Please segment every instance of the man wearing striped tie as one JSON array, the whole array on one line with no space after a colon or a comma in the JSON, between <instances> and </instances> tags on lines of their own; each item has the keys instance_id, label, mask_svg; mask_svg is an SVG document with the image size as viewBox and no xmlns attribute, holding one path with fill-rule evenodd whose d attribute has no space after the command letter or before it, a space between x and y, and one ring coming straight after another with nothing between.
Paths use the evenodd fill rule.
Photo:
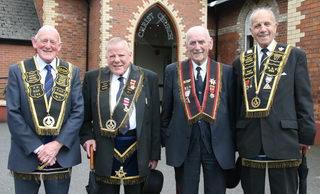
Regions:
<instances>
[{"instance_id":1,"label":"man wearing striped tie","mask_svg":"<svg viewBox=\"0 0 320 194\"><path fill-rule=\"evenodd\" d=\"M141 186L150 172L150 169L155 169L160 158L160 112L159 101L158 78L157 74L151 71L132 64L131 59L132 54L126 40L119 37L110 39L107 45L107 60L108 66L93 70L86 73L83 83L83 93L85 105L85 117L84 122L80 131L80 137L81 143L90 156L89 149L91 145L95 151L95 172L99 187L99 193L119 194L120 185L124 185L125 194L141 194Z\"/></svg>"},{"instance_id":2,"label":"man wearing striped tie","mask_svg":"<svg viewBox=\"0 0 320 194\"><path fill-rule=\"evenodd\" d=\"M53 26L44 25L32 39L32 43L37 54L32 58L22 61L17 64L10 67L9 71L7 91L6 95L8 114L8 124L11 135L11 148L8 163L8 167L11 171L14 177L15 189L15 194L24 194L22 193L37 194L42 180L44 184L46 193L52 193L67 194L70 183L71 167L81 162L80 156L79 139L78 135L83 119L83 101L81 91L80 77L78 68L70 63L65 62L57 57L62 45L59 33Z\"/></svg>"}]
</instances>

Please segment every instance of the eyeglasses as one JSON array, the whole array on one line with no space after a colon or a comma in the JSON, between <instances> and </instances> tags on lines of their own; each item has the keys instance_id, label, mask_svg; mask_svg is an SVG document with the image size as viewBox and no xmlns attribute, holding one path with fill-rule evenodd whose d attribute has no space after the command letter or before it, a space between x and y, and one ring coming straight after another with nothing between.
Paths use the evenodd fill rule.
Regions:
<instances>
[{"instance_id":1,"label":"eyeglasses","mask_svg":"<svg viewBox=\"0 0 320 194\"><path fill-rule=\"evenodd\" d=\"M50 44L54 46L58 44L59 42L55 40L44 39L38 38L38 39L42 44L46 44L50 42Z\"/></svg>"}]
</instances>

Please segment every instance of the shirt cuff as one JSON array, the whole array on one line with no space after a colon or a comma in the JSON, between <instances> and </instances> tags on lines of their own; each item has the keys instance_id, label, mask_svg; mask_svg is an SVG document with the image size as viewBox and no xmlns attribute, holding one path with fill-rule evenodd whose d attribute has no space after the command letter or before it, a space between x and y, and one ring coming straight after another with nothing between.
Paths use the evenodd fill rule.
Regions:
<instances>
[{"instance_id":1,"label":"shirt cuff","mask_svg":"<svg viewBox=\"0 0 320 194\"><path fill-rule=\"evenodd\" d=\"M36 155L39 151L44 145L39 146L37 149L36 149L33 151Z\"/></svg>"}]
</instances>

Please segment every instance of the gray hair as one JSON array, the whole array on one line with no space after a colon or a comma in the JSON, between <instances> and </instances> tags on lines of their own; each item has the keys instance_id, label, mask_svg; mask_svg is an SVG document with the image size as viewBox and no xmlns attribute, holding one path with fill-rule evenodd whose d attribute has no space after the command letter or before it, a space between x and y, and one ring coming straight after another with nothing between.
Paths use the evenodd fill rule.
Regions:
<instances>
[{"instance_id":1,"label":"gray hair","mask_svg":"<svg viewBox=\"0 0 320 194\"><path fill-rule=\"evenodd\" d=\"M272 17L274 22L277 23L276 20L275 15L271 8L272 7L260 7L262 8L258 8L254 10L251 14L249 18L251 28L252 26L253 18L255 17L257 13L261 11L265 11L269 13L270 13L270 14Z\"/></svg>"},{"instance_id":2,"label":"gray hair","mask_svg":"<svg viewBox=\"0 0 320 194\"><path fill-rule=\"evenodd\" d=\"M61 43L61 40L60 35L56 28L50 25L43 25L38 31L34 38L36 39L40 38L39 37L40 32L44 30L53 31L57 33L58 35L58 42Z\"/></svg>"},{"instance_id":3,"label":"gray hair","mask_svg":"<svg viewBox=\"0 0 320 194\"><path fill-rule=\"evenodd\" d=\"M117 44L115 43L123 42L129 53L130 51L130 50L128 42L123 38L119 37L116 37L112 38L108 41L106 47L108 52L108 49L111 44L112 45Z\"/></svg>"},{"instance_id":4,"label":"gray hair","mask_svg":"<svg viewBox=\"0 0 320 194\"><path fill-rule=\"evenodd\" d=\"M187 32L186 33L186 44L188 44L189 40L189 36L191 32L196 30L203 31L206 35L208 39L212 38L210 37L210 33L209 33L208 29L202 26L194 26L190 28L189 28Z\"/></svg>"}]
</instances>

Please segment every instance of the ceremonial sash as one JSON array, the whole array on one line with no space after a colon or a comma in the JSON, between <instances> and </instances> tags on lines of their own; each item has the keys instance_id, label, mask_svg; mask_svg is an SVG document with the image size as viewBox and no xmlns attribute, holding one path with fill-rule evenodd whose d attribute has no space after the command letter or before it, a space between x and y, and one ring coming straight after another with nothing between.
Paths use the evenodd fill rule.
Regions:
<instances>
[{"instance_id":1,"label":"ceremonial sash","mask_svg":"<svg viewBox=\"0 0 320 194\"><path fill-rule=\"evenodd\" d=\"M219 63L213 64L209 58L208 61L206 76L206 85L202 105L197 98L196 91L193 70L192 65L192 61L190 60L180 63L179 62L177 66L178 76L178 80L179 92L182 103L184 106L186 116L189 124L192 124L199 120L203 119L211 123L216 119L216 113L218 108L219 102L219 97L221 89L222 83L221 79L222 77L222 65Z\"/></svg>"},{"instance_id":2,"label":"ceremonial sash","mask_svg":"<svg viewBox=\"0 0 320 194\"><path fill-rule=\"evenodd\" d=\"M25 86L26 93L28 94L28 101L34 124L38 135L59 135L61 127L64 117L66 107L66 103L70 93L71 87L71 81L73 68L72 64L64 62L57 58L57 72L52 91L49 101L47 97L44 90L44 84L41 83L41 77L38 69L38 65L35 56L31 59L26 60L19 63L19 67L22 73L22 76Z\"/></svg>"},{"instance_id":3,"label":"ceremonial sash","mask_svg":"<svg viewBox=\"0 0 320 194\"><path fill-rule=\"evenodd\" d=\"M273 100L283 71L284 66L286 63L290 54L292 47L287 45L277 44L271 53L264 66L260 80L258 80L257 74L256 61L257 53L256 45L254 48L242 53L240 59L242 67L242 74L244 98L246 109L246 118L260 118L268 116L271 109Z\"/></svg>"},{"instance_id":4,"label":"ceremonial sash","mask_svg":"<svg viewBox=\"0 0 320 194\"><path fill-rule=\"evenodd\" d=\"M101 135L109 137L115 137L119 132L119 128L124 128L131 114L134 102L136 102L140 94L143 84L144 74L140 68L136 66L132 65L131 66L128 79L114 110L110 110L110 106L109 105L110 101L109 96L110 95L111 71L107 68L100 69L97 80L97 108L98 112Z\"/></svg>"}]
</instances>

